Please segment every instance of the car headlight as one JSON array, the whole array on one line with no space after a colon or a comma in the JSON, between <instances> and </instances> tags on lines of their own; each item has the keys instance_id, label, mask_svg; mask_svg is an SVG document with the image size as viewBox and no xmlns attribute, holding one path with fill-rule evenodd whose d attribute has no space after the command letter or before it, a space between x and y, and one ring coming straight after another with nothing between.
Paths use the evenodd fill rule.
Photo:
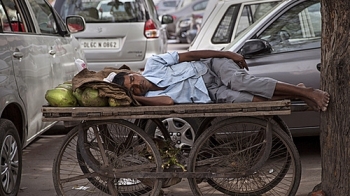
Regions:
<instances>
[{"instance_id":1,"label":"car headlight","mask_svg":"<svg viewBox=\"0 0 350 196\"><path fill-rule=\"evenodd\" d=\"M182 27L180 28L185 27L186 27L190 26L191 22L190 19L186 19L179 22L179 27Z\"/></svg>"}]
</instances>

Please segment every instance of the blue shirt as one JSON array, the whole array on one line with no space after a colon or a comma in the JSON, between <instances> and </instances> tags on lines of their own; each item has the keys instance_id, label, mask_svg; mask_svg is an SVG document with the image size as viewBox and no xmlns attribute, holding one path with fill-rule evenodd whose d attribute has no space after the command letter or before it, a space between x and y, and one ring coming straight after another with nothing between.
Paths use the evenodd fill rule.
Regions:
<instances>
[{"instance_id":1,"label":"blue shirt","mask_svg":"<svg viewBox=\"0 0 350 196\"><path fill-rule=\"evenodd\" d=\"M146 63L144 71L142 75L148 80L156 85L160 87L166 87L165 90L154 91L150 91L144 96L151 97L163 95L171 97L175 103L210 103L211 101L206 87L202 77L208 70L207 65L200 61L186 62L178 62L179 58L178 53L175 51L159 55L155 55L149 58Z\"/></svg>"}]
</instances>

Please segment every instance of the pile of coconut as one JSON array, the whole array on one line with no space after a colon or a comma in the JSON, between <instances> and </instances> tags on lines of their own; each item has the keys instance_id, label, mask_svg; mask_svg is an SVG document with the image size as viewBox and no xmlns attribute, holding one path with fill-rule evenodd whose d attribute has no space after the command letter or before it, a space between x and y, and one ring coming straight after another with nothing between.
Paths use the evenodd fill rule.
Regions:
<instances>
[{"instance_id":1,"label":"pile of coconut","mask_svg":"<svg viewBox=\"0 0 350 196\"><path fill-rule=\"evenodd\" d=\"M86 107L99 107L110 106L115 107L120 105L118 101L111 97L100 97L97 89L93 89L89 87L84 89L78 88L73 91L72 84L70 81L68 81L59 85L53 89L47 90L46 95L45 93L45 98L48 102L50 106L59 107L85 106Z\"/></svg>"},{"instance_id":2,"label":"pile of coconut","mask_svg":"<svg viewBox=\"0 0 350 196\"><path fill-rule=\"evenodd\" d=\"M114 83L112 81L117 72L124 72L131 73L130 68L124 65L119 68L110 67L106 67L98 72L89 70L86 68L83 69L73 77L71 81L67 81L62 84L60 84L56 87L47 91L45 97L48 102L50 106L59 107L73 107L77 106L94 107L101 107L110 106L114 107L121 106L136 106L141 105L133 97L130 91L124 87Z\"/></svg>"}]
</instances>

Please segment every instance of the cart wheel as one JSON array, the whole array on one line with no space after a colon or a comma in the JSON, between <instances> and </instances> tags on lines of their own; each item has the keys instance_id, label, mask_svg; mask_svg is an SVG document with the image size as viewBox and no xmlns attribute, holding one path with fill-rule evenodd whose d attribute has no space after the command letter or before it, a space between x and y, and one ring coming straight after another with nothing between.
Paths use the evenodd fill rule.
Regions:
<instances>
[{"instance_id":1,"label":"cart wheel","mask_svg":"<svg viewBox=\"0 0 350 196\"><path fill-rule=\"evenodd\" d=\"M155 179L113 178L113 169L118 169L133 168L133 172L148 172L153 171L157 172L162 171L161 164L162 164L159 152L152 139L147 136L145 132L130 122L123 120L111 120L109 121L92 121L86 122L72 129L65 139L54 162L53 169L53 178L56 191L58 195L119 195L123 196L140 195L158 195L162 185L161 180ZM149 167L140 167L145 165L154 165Z\"/></svg>"},{"instance_id":2,"label":"cart wheel","mask_svg":"<svg viewBox=\"0 0 350 196\"><path fill-rule=\"evenodd\" d=\"M267 121L259 118L243 117L238 117L224 120L210 127L199 136L194 145L189 157L188 169L190 172L211 171L218 173L233 173L232 177L218 178L194 179L188 179L192 191L194 195L235 195L239 196L254 195L295 195L300 183L301 175L301 166L299 154L294 144L289 136L279 127L272 123L272 149L266 162L259 167L255 167L258 162L262 158L261 153L265 147L264 143L266 130Z\"/></svg>"}]
</instances>

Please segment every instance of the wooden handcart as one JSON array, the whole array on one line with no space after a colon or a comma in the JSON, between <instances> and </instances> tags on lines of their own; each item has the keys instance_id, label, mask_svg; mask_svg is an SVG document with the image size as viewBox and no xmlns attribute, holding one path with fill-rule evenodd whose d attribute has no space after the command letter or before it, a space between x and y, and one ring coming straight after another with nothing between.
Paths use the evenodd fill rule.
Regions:
<instances>
[{"instance_id":1,"label":"wooden handcart","mask_svg":"<svg viewBox=\"0 0 350 196\"><path fill-rule=\"evenodd\" d=\"M301 175L301 165L298 152L293 142L289 129L278 116L291 114L292 108L290 100L261 102L224 104L185 104L170 106L107 107L58 107L42 106L43 121L56 121L79 122L66 136L54 161L53 170L53 178L56 191L58 195L148 195L157 196L162 194L162 190L179 182L186 177L193 195L295 195L299 186ZM194 119L198 122L195 127ZM191 120L192 124L188 125Z\"/></svg>"}]
</instances>

